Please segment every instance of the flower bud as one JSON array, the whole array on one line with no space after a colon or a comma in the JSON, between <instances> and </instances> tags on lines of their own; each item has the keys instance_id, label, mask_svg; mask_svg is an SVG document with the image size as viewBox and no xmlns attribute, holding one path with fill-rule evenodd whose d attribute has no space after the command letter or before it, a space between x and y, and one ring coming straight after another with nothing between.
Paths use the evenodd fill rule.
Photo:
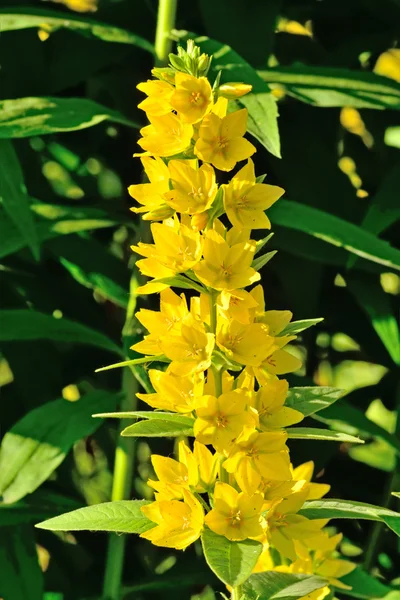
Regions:
<instances>
[{"instance_id":1,"label":"flower bud","mask_svg":"<svg viewBox=\"0 0 400 600\"><path fill-rule=\"evenodd\" d=\"M168 67L166 68L153 68L151 71L152 75L158 79L174 85L175 81L175 72L172 68Z\"/></svg>"},{"instance_id":2,"label":"flower bud","mask_svg":"<svg viewBox=\"0 0 400 600\"><path fill-rule=\"evenodd\" d=\"M236 99L241 97L252 91L252 86L248 84L241 83L235 82L229 82L220 86L218 91L219 95L225 98L230 99Z\"/></svg>"}]
</instances>

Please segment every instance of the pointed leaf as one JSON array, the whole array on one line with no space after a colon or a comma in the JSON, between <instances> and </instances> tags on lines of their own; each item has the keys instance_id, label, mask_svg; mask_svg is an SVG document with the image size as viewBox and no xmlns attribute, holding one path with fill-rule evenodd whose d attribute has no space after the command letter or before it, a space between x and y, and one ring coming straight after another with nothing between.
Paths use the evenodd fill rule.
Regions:
<instances>
[{"instance_id":1,"label":"pointed leaf","mask_svg":"<svg viewBox=\"0 0 400 600\"><path fill-rule=\"evenodd\" d=\"M236 542L228 540L226 537L218 535L209 529L205 528L202 535L202 543L205 558L210 568L217 576L224 583L233 587L242 584L250 575L262 551L262 543L251 540L247 540Z\"/></svg>"},{"instance_id":2,"label":"pointed leaf","mask_svg":"<svg viewBox=\"0 0 400 600\"><path fill-rule=\"evenodd\" d=\"M145 420L140 421L129 426L124 429L121 434L122 436L145 437L168 437L189 436L193 436L193 429L194 419L190 419L176 415L173 419L171 418Z\"/></svg>"},{"instance_id":3,"label":"pointed leaf","mask_svg":"<svg viewBox=\"0 0 400 600\"><path fill-rule=\"evenodd\" d=\"M288 395L285 402L286 405L301 412L306 416L322 410L328 407L339 399L343 395L344 391L338 388L324 387L294 387L289 389Z\"/></svg>"},{"instance_id":4,"label":"pointed leaf","mask_svg":"<svg viewBox=\"0 0 400 600\"><path fill-rule=\"evenodd\" d=\"M39 528L54 531L106 531L122 533L135 533L140 534L154 527L156 525L146 517L141 511L141 507L150 503L149 501L141 500L127 500L125 501L108 502L78 509L40 523L35 526Z\"/></svg>"},{"instance_id":5,"label":"pointed leaf","mask_svg":"<svg viewBox=\"0 0 400 600\"><path fill-rule=\"evenodd\" d=\"M97 413L92 415L93 417L110 418L119 418L123 419L130 418L135 419L158 420L169 420L178 422L189 426L193 426L193 418L184 416L178 413L165 412L159 411L128 411L126 412L119 412L101 413Z\"/></svg>"},{"instance_id":6,"label":"pointed leaf","mask_svg":"<svg viewBox=\"0 0 400 600\"><path fill-rule=\"evenodd\" d=\"M136 365L137 364L143 364L152 362L156 361L161 362L169 362L164 355L155 356L153 355L151 356L146 356L141 358L133 359L109 365L96 369L96 373L113 369Z\"/></svg>"},{"instance_id":7,"label":"pointed leaf","mask_svg":"<svg viewBox=\"0 0 400 600\"><path fill-rule=\"evenodd\" d=\"M259 257L252 261L251 267L258 271L274 257L277 252L278 251L271 251Z\"/></svg>"},{"instance_id":8,"label":"pointed leaf","mask_svg":"<svg viewBox=\"0 0 400 600\"><path fill-rule=\"evenodd\" d=\"M286 430L289 439L308 439L343 442L363 444L364 440L345 433L323 429L299 427L291 427Z\"/></svg>"},{"instance_id":9,"label":"pointed leaf","mask_svg":"<svg viewBox=\"0 0 400 600\"><path fill-rule=\"evenodd\" d=\"M323 318L317 318L313 319L308 319L290 322L279 335L291 335L299 333L323 321Z\"/></svg>"},{"instance_id":10,"label":"pointed leaf","mask_svg":"<svg viewBox=\"0 0 400 600\"><path fill-rule=\"evenodd\" d=\"M326 586L328 581L320 577L289 573L283 573L275 571L267 571L265 572L253 574L243 585L243 590L245 594L246 600L264 600L288 598L297 599L306 596L316 590Z\"/></svg>"}]
</instances>

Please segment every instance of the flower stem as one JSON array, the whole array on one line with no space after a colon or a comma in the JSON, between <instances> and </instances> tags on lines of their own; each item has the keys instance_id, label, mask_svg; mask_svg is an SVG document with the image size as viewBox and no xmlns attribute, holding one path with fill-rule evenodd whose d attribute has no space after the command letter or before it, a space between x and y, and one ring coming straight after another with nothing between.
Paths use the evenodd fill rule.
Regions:
<instances>
[{"instance_id":1,"label":"flower stem","mask_svg":"<svg viewBox=\"0 0 400 600\"><path fill-rule=\"evenodd\" d=\"M176 12L177 8L177 0L159 0L155 45L155 49L157 60L157 66L168 65L168 57L172 47L172 39L170 38L170 34L175 25Z\"/></svg>"},{"instance_id":2,"label":"flower stem","mask_svg":"<svg viewBox=\"0 0 400 600\"><path fill-rule=\"evenodd\" d=\"M232 588L231 599L232 600L240 600L242 596L242 585Z\"/></svg>"}]
</instances>

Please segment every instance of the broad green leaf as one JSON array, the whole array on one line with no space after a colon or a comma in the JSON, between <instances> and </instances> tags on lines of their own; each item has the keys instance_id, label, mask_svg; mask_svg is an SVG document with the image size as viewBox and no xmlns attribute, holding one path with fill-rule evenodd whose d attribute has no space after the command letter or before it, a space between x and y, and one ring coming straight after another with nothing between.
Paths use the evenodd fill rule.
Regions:
<instances>
[{"instance_id":1,"label":"broad green leaf","mask_svg":"<svg viewBox=\"0 0 400 600\"><path fill-rule=\"evenodd\" d=\"M43 339L62 342L79 343L98 347L123 356L121 349L113 342L103 334L81 324L64 318L58 319L52 316L28 309L16 310L0 310L0 341L22 341Z\"/></svg>"},{"instance_id":2,"label":"broad green leaf","mask_svg":"<svg viewBox=\"0 0 400 600\"><path fill-rule=\"evenodd\" d=\"M5 434L0 449L0 495L6 504L16 502L39 487L62 462L74 443L80 439L93 433L102 422L92 419L93 412L101 406L106 407L115 407L119 396L103 391L95 391L72 403L62 399L44 404L29 412Z\"/></svg>"},{"instance_id":3,"label":"broad green leaf","mask_svg":"<svg viewBox=\"0 0 400 600\"><path fill-rule=\"evenodd\" d=\"M393 312L390 297L383 289L378 278L365 274L357 273L346 276L347 286L352 295L355 297L356 301L368 316L374 329L384 345L388 353L396 365L400 365L400 334L397 316Z\"/></svg>"},{"instance_id":4,"label":"broad green leaf","mask_svg":"<svg viewBox=\"0 0 400 600\"><path fill-rule=\"evenodd\" d=\"M270 261L277 253L277 251L272 251L267 253L266 253L259 257L253 260L252 264L250 265L257 271L258 271Z\"/></svg>"},{"instance_id":5,"label":"broad green leaf","mask_svg":"<svg viewBox=\"0 0 400 600\"><path fill-rule=\"evenodd\" d=\"M26 97L28 98L11 99L0 101L0 138L21 138L49 134L57 132L65 132L79 130L94 126L106 120L111 121L135 128L141 127L130 121L117 112L88 99L78 98Z\"/></svg>"},{"instance_id":6,"label":"broad green leaf","mask_svg":"<svg viewBox=\"0 0 400 600\"><path fill-rule=\"evenodd\" d=\"M81 531L85 530L94 531L105 531L123 533L135 533L140 534L154 527L156 525L146 517L141 511L141 507L151 502L143 500L129 500L125 501L108 502L82 508L67 513L37 524L36 527L43 529L54 531Z\"/></svg>"},{"instance_id":7,"label":"broad green leaf","mask_svg":"<svg viewBox=\"0 0 400 600\"><path fill-rule=\"evenodd\" d=\"M304 575L302 574L282 573L275 571L268 571L260 573L254 574L243 584L243 590L245 594L246 600L264 600L288 598L298 599L310 593L327 585L327 581L321 577Z\"/></svg>"},{"instance_id":8,"label":"broad green leaf","mask_svg":"<svg viewBox=\"0 0 400 600\"><path fill-rule=\"evenodd\" d=\"M279 335L291 335L299 333L323 321L323 318L316 318L314 319L308 319L290 322Z\"/></svg>"},{"instance_id":9,"label":"broad green leaf","mask_svg":"<svg viewBox=\"0 0 400 600\"><path fill-rule=\"evenodd\" d=\"M359 567L358 567L349 574L340 578L340 581L352 588L346 591L346 595L364 600L371 598L383 598L394 589L386 585L376 577L375 578Z\"/></svg>"},{"instance_id":10,"label":"broad green leaf","mask_svg":"<svg viewBox=\"0 0 400 600\"><path fill-rule=\"evenodd\" d=\"M67 13L45 9L29 7L23 7L19 8L4 8L0 9L1 32L32 28L38 28L53 31L62 28L70 30L85 36L94 37L104 41L118 43L134 45L154 54L154 48L151 43L140 36L136 35L129 31L113 26L75 15L69 12Z\"/></svg>"},{"instance_id":11,"label":"broad green leaf","mask_svg":"<svg viewBox=\"0 0 400 600\"><path fill-rule=\"evenodd\" d=\"M327 429L323 429L299 427L291 427L286 430L289 439L308 439L343 442L363 444L364 440L348 434Z\"/></svg>"},{"instance_id":12,"label":"broad green leaf","mask_svg":"<svg viewBox=\"0 0 400 600\"><path fill-rule=\"evenodd\" d=\"M189 436L193 436L193 428L194 420L187 417L183 417L178 415L174 415L174 418L169 417L169 418L145 420L140 421L129 426L124 429L121 434L122 436L131 437L168 437Z\"/></svg>"},{"instance_id":13,"label":"broad green leaf","mask_svg":"<svg viewBox=\"0 0 400 600\"><path fill-rule=\"evenodd\" d=\"M249 577L262 551L262 543L253 540L235 541L230 541L226 537L218 535L209 529L205 528L202 535L202 542L205 559L210 568L224 583L233 587L240 585Z\"/></svg>"},{"instance_id":14,"label":"broad green leaf","mask_svg":"<svg viewBox=\"0 0 400 600\"><path fill-rule=\"evenodd\" d=\"M43 600L43 575L39 563L35 540L32 527L26 526L8 527L1 528L0 545L0 597L6 600Z\"/></svg>"},{"instance_id":15,"label":"broad green leaf","mask_svg":"<svg viewBox=\"0 0 400 600\"><path fill-rule=\"evenodd\" d=\"M343 395L344 391L338 388L324 387L294 387L290 388L285 403L288 406L301 412L306 416L325 409L338 400Z\"/></svg>"},{"instance_id":16,"label":"broad green leaf","mask_svg":"<svg viewBox=\"0 0 400 600\"><path fill-rule=\"evenodd\" d=\"M349 106L382 109L388 108L400 109L400 86L396 81L370 72L303 65L295 65L287 67L278 67L268 70L257 72L267 84L278 84L285 87L287 93L304 102L318 106Z\"/></svg>"},{"instance_id":17,"label":"broad green leaf","mask_svg":"<svg viewBox=\"0 0 400 600\"><path fill-rule=\"evenodd\" d=\"M359 257L400 271L400 251L389 244L359 227L336 216L312 207L292 201L281 200L270 208L268 214L273 224L304 232L335 246L343 248Z\"/></svg>"},{"instance_id":18,"label":"broad green leaf","mask_svg":"<svg viewBox=\"0 0 400 600\"><path fill-rule=\"evenodd\" d=\"M185 423L189 426L193 426L193 418L184 416L178 413L165 412L159 411L152 411L130 411L120 412L98 413L92 415L95 419L96 417L105 418L137 419L154 420L175 420L181 423Z\"/></svg>"},{"instance_id":19,"label":"broad green leaf","mask_svg":"<svg viewBox=\"0 0 400 600\"><path fill-rule=\"evenodd\" d=\"M280 159L280 143L277 119L278 113L276 100L263 80L249 64L229 46L206 37L194 37L195 41L200 47L202 51L213 56L211 69L215 76L222 70L221 82L225 83L229 81L243 82L252 85L252 92L241 98L237 103L240 108L245 107L248 111L248 131L272 154ZM180 32L185 40L194 36L187 32Z\"/></svg>"},{"instance_id":20,"label":"broad green leaf","mask_svg":"<svg viewBox=\"0 0 400 600\"><path fill-rule=\"evenodd\" d=\"M331 499L327 500L315 500L306 502L299 513L311 519L323 519L327 518L332 519L363 519L383 522L387 524L396 534L400 536L400 514L385 508L359 502L337 499Z\"/></svg>"},{"instance_id":21,"label":"broad green leaf","mask_svg":"<svg viewBox=\"0 0 400 600\"><path fill-rule=\"evenodd\" d=\"M77 236L70 236L66 237L59 237L46 245L60 262L79 283L94 290L123 308L127 308L129 297L129 278L128 273L122 262L114 256L101 244L93 239L87 239Z\"/></svg>"},{"instance_id":22,"label":"broad green leaf","mask_svg":"<svg viewBox=\"0 0 400 600\"><path fill-rule=\"evenodd\" d=\"M143 364L152 362L156 361L161 362L169 362L163 354L159 356L146 356L141 358L133 359L109 365L96 369L96 373L100 372L128 366L133 366L139 364Z\"/></svg>"},{"instance_id":23,"label":"broad green leaf","mask_svg":"<svg viewBox=\"0 0 400 600\"><path fill-rule=\"evenodd\" d=\"M38 236L30 204L30 200L28 196L21 167L18 158L11 141L7 140L0 140L0 202L2 202L4 209L19 231L24 239L31 249L36 260L39 260L40 254Z\"/></svg>"}]
</instances>

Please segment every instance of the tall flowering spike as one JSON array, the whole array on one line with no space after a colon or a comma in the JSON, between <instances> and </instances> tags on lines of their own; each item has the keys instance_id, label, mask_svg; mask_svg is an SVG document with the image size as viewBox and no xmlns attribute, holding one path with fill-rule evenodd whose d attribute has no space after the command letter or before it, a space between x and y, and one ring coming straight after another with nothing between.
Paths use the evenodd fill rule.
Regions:
<instances>
[{"instance_id":1,"label":"tall flowering spike","mask_svg":"<svg viewBox=\"0 0 400 600\"><path fill-rule=\"evenodd\" d=\"M279 377L298 369L302 363L288 348L298 330L289 310L266 310L263 288L255 283L262 279L257 267L267 262L257 255L268 238L252 237L253 229L268 229L272 226L266 212L285 192L278 186L258 182L252 158L257 149L246 138L248 111L227 104L252 91L246 82L222 82L208 78L211 60L192 42L171 56L169 67L153 69L154 78L137 86L147 96L139 105L151 123L142 128L139 144L145 152L140 156L147 180L130 186L128 191L138 204L131 210L152 223L150 229L152 240L137 240L132 250L142 257L135 265L151 280L137 289L140 294L160 293L160 310L139 309L136 317L147 333L132 349L166 365L148 370L153 392L137 396L159 412L155 416L186 428L175 458L152 455L154 475L148 483L155 492L155 501L142 507L143 513L155 526L140 535L156 545L184 549L200 537L204 526L234 542L253 538L264 545L254 572L275 569L298 573L316 573L341 588L340 576L350 572L353 566L334 555L341 538L325 532L326 520L311 520L300 514L304 501L322 498L329 490L329 485L311 482L314 464L310 461L293 469L290 459L286 428L303 420L303 413L287 403L290 394L287 381ZM236 172L220 185L218 171L231 171L237 166ZM190 291L190 300L172 291L171 286ZM314 597L318 600L326 595L327 586Z\"/></svg>"}]
</instances>

